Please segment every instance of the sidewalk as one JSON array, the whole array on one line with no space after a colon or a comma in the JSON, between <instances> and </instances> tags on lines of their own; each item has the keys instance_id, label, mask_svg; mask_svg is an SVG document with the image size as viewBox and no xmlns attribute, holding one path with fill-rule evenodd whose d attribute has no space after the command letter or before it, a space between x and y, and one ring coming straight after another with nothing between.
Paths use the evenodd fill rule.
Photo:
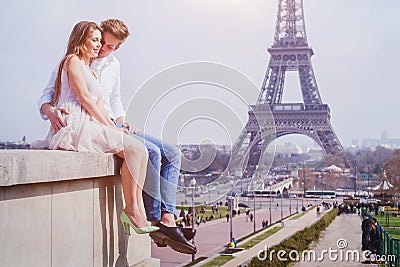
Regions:
<instances>
[{"instance_id":1,"label":"sidewalk","mask_svg":"<svg viewBox=\"0 0 400 267\"><path fill-rule=\"evenodd\" d=\"M216 220L200 224L199 228L196 225L197 233L195 240L195 244L198 248L198 252L196 258L203 256L212 256L222 251L224 245L226 245L229 241L230 224L226 222L226 218ZM182 254L174 251L170 247L158 248L152 241L152 257L160 259L162 267L174 267L187 264L191 261L191 255ZM253 232L253 222L246 222L246 217L244 213L233 218L233 236L237 239L250 233ZM262 209L264 210L256 210L255 220L256 222L256 229L260 229L262 220L269 220L269 210ZM281 213L280 208L276 209L272 208L272 222L278 221L281 217ZM289 215L289 211L284 209L283 213L284 218ZM294 213L296 209L292 209L292 213Z\"/></svg>"},{"instance_id":2,"label":"sidewalk","mask_svg":"<svg viewBox=\"0 0 400 267\"><path fill-rule=\"evenodd\" d=\"M313 209L306 214L295 220L287 219L284 222L284 227L276 233L269 237L264 240L248 250L244 250L243 252L239 252L234 259L228 262L224 265L225 267L238 266L251 260L252 258L257 256L258 252L277 244L301 230L313 224L319 220L327 211L323 211L320 215L317 215L315 210Z\"/></svg>"},{"instance_id":3,"label":"sidewalk","mask_svg":"<svg viewBox=\"0 0 400 267\"><path fill-rule=\"evenodd\" d=\"M336 250L339 252L331 254L334 256L330 258L329 253L324 254L323 260L311 261L303 261L296 264L295 267L344 266L342 267L353 266L351 267L360 266L380 266L376 264L362 264L363 258L361 248L361 237L362 233L361 228L361 218L356 214L342 214L335 219L325 230L321 238L314 248L310 248L315 251L318 258L322 258L321 254L323 250ZM359 260L354 260L356 254L359 255ZM335 261L335 255L337 255L337 259Z\"/></svg>"}]
</instances>

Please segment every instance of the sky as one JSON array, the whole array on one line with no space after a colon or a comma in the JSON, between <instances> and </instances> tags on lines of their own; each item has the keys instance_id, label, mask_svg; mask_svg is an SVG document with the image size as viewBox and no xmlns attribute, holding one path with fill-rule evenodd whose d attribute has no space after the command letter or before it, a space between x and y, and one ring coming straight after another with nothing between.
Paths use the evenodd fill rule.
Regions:
<instances>
[{"instance_id":1,"label":"sky","mask_svg":"<svg viewBox=\"0 0 400 267\"><path fill-rule=\"evenodd\" d=\"M64 53L68 37L75 23L81 20L99 21L109 18L119 18L126 22L132 34L115 54L121 64L121 75L123 102L130 112L128 118L140 128L153 135L167 135L162 129L176 128L180 136L166 136L172 143L195 143L204 142L225 143L236 139L247 120L246 104L255 104L259 92L253 88L238 94L210 83L183 85L160 96L153 104L151 112L134 109L143 101L154 101L146 97L145 85L161 72L187 62L214 62L252 81L256 89L261 87L270 57L266 49L272 45L276 19L277 0L197 0L172 0L142 1L120 0L111 1L73 0L65 1L47 0L27 1L15 0L3 5L0 11L0 57L3 63L0 69L0 141L18 141L25 135L27 142L43 138L47 132L49 123L41 120L36 103L52 70ZM382 131L387 131L390 138L400 137L400 124L398 118L400 107L399 72L400 53L398 53L400 38L400 0L337 0L333 1L303 0L308 43L314 50L312 62L320 94L324 103L330 105L332 126L344 146L350 145L353 138L379 138ZM301 102L297 77L289 73L284 90L283 102ZM199 112L188 117L188 106ZM209 111L212 106L215 113L202 115L202 111ZM285 140L297 140L289 135Z\"/></svg>"}]
</instances>

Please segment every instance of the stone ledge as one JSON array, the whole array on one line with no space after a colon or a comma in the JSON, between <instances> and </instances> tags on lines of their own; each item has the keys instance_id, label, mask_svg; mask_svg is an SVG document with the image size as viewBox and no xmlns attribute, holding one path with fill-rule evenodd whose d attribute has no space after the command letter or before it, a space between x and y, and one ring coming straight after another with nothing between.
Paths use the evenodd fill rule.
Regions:
<instances>
[{"instance_id":1,"label":"stone ledge","mask_svg":"<svg viewBox=\"0 0 400 267\"><path fill-rule=\"evenodd\" d=\"M53 182L67 180L118 175L121 163L121 160L110 153L99 153L79 152L52 150L0 150L0 186L7 186L27 184L47 182Z\"/></svg>"}]
</instances>

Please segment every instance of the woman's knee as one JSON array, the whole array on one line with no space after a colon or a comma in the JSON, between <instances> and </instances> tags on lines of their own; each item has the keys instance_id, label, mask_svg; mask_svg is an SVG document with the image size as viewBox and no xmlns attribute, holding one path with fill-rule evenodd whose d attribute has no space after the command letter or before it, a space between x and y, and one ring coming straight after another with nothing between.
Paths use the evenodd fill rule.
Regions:
<instances>
[{"instance_id":1,"label":"woman's knee","mask_svg":"<svg viewBox=\"0 0 400 267\"><path fill-rule=\"evenodd\" d=\"M131 144L127 146L124 150L125 150L125 154L131 155L133 156L142 158L146 160L148 159L148 152L145 146L139 143L135 144Z\"/></svg>"}]
</instances>

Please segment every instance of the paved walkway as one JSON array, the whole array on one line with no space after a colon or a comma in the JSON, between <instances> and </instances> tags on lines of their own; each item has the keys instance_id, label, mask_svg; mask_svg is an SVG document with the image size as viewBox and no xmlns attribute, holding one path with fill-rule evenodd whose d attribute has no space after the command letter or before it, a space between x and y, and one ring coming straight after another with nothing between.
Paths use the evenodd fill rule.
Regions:
<instances>
[{"instance_id":1,"label":"paved walkway","mask_svg":"<svg viewBox=\"0 0 400 267\"><path fill-rule=\"evenodd\" d=\"M342 214L335 219L326 229L323 234L323 235L313 249L316 253L317 259L319 258L322 260L313 260L309 261L308 259L297 263L295 267L343 266L380 266L376 264L362 264L361 262L365 260L361 250L361 218L356 214ZM329 252L324 254L321 252L324 250L328 251L331 249L332 253L329 257Z\"/></svg>"},{"instance_id":2,"label":"paved walkway","mask_svg":"<svg viewBox=\"0 0 400 267\"><path fill-rule=\"evenodd\" d=\"M294 220L288 219L284 220L284 227L276 233L260 242L250 249L242 252L237 253L236 257L224 265L225 267L238 266L249 261L254 257L256 257L259 251L265 251L266 248L270 248L274 245L278 244L285 239L291 236L297 232L313 224L321 218L326 211L321 212L321 214L317 215L315 210L310 210L309 212L299 218Z\"/></svg>"},{"instance_id":3,"label":"paved walkway","mask_svg":"<svg viewBox=\"0 0 400 267\"><path fill-rule=\"evenodd\" d=\"M361 249L361 220L359 216L355 214L342 214L335 219L328 227L319 241L313 249L316 253L316 258L323 258L323 260L302 261L296 264L295 267L344 266L342 267L349 266L380 266L375 264L363 264L360 262L364 261ZM323 249L329 251L330 248L332 252L332 257L330 257L328 253L322 254ZM358 254L359 259L355 258ZM338 251L335 253L332 251L334 250ZM338 259L334 259L336 255Z\"/></svg>"},{"instance_id":4,"label":"paved walkway","mask_svg":"<svg viewBox=\"0 0 400 267\"><path fill-rule=\"evenodd\" d=\"M223 250L223 246L228 243L229 239L230 224L226 222L226 218L225 218L203 223L198 228L196 225L197 233L195 243L198 249L198 253L196 254L196 258L203 256L210 256L218 253ZM191 261L191 255L182 254L175 251L168 247L162 248L157 247L153 241L152 244L152 258L160 258L160 267L175 267L179 265L186 264ZM233 218L233 236L237 239L252 232L254 228L253 223L249 219L247 223L245 214L241 214ZM262 220L269 220L269 210L262 209L264 210L256 210L256 214L255 218L256 224L256 229L260 229ZM275 222L281 218L281 213L280 208L274 209L273 207L272 212L272 221ZM284 217L289 215L289 211L287 209L282 211ZM297 209L292 209L293 214Z\"/></svg>"}]
</instances>

